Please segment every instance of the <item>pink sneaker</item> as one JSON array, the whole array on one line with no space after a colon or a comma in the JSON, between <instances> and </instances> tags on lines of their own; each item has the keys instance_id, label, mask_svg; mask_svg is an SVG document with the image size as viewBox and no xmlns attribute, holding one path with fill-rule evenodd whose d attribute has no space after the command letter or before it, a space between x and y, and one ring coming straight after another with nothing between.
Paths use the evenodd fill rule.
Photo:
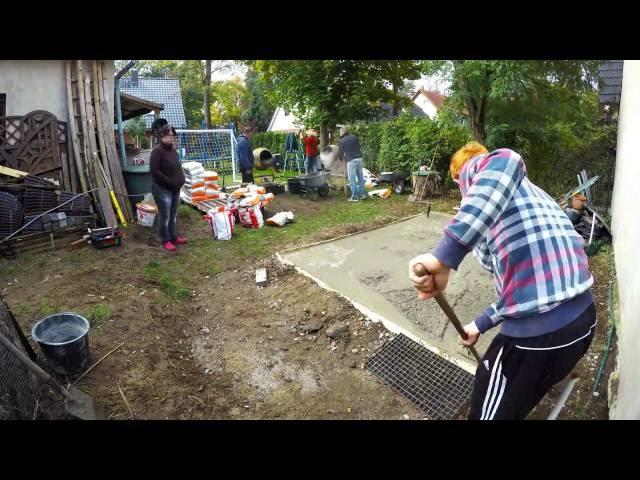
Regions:
<instances>
[{"instance_id":1,"label":"pink sneaker","mask_svg":"<svg viewBox=\"0 0 640 480\"><path fill-rule=\"evenodd\" d=\"M166 250L171 251L175 251L176 249L175 245L170 241L168 241L163 244L163 245Z\"/></svg>"},{"instance_id":2,"label":"pink sneaker","mask_svg":"<svg viewBox=\"0 0 640 480\"><path fill-rule=\"evenodd\" d=\"M187 243L187 239L183 237L177 236L175 241L173 242L176 244L185 244Z\"/></svg>"}]
</instances>

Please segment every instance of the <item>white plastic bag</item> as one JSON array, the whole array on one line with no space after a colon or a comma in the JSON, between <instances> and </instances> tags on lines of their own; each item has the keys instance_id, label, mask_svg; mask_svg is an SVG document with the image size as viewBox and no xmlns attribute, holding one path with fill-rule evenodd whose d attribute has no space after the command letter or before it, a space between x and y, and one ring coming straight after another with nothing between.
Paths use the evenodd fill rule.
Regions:
<instances>
[{"instance_id":1,"label":"white plastic bag","mask_svg":"<svg viewBox=\"0 0 640 480\"><path fill-rule=\"evenodd\" d=\"M222 212L217 212L213 215L212 222L215 234L217 240L231 240L233 233L233 226L231 218L228 211L224 211Z\"/></svg>"},{"instance_id":2,"label":"white plastic bag","mask_svg":"<svg viewBox=\"0 0 640 480\"><path fill-rule=\"evenodd\" d=\"M266 220L266 223L273 225L279 226L280 227L293 220L294 216L293 212L287 212L281 211L273 216Z\"/></svg>"},{"instance_id":3,"label":"white plastic bag","mask_svg":"<svg viewBox=\"0 0 640 480\"><path fill-rule=\"evenodd\" d=\"M205 218L209 224L213 238L217 240L230 240L232 237L234 229L235 221L233 214L230 210L217 208L209 210Z\"/></svg>"}]
</instances>

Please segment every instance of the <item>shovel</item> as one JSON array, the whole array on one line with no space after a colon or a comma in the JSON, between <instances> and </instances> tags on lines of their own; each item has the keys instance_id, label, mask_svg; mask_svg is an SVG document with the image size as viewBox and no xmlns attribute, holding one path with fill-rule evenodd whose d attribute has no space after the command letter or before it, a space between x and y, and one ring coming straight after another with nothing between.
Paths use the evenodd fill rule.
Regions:
<instances>
[{"instance_id":1,"label":"shovel","mask_svg":"<svg viewBox=\"0 0 640 480\"><path fill-rule=\"evenodd\" d=\"M50 385L61 394L65 397L65 408L67 412L73 416L82 420L101 420L105 419L104 406L86 394L75 387L71 386L68 390L66 389L17 348L4 335L0 334L0 343L4 346L29 370L42 380Z\"/></svg>"},{"instance_id":2,"label":"shovel","mask_svg":"<svg viewBox=\"0 0 640 480\"><path fill-rule=\"evenodd\" d=\"M443 294L437 294L434 298L455 328L463 340L466 340L468 336L454 311ZM415 274L419 276L423 276L429 273L422 264L416 264L413 269ZM473 345L469 347L469 349L479 364L482 364L481 358Z\"/></svg>"}]
</instances>

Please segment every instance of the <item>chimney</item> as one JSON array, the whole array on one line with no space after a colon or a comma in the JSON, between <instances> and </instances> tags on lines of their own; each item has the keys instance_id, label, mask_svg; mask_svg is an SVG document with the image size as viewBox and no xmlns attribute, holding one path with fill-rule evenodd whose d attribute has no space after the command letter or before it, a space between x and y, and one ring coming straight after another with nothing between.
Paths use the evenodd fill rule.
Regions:
<instances>
[{"instance_id":1,"label":"chimney","mask_svg":"<svg viewBox=\"0 0 640 480\"><path fill-rule=\"evenodd\" d=\"M132 68L131 73L131 83L132 87L138 87L138 71L136 68Z\"/></svg>"}]
</instances>

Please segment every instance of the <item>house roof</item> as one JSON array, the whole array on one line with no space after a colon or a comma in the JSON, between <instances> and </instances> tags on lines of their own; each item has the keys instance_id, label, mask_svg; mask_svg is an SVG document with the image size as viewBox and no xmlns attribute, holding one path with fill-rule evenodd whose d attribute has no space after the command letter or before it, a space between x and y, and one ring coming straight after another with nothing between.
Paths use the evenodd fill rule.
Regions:
<instances>
[{"instance_id":1,"label":"house roof","mask_svg":"<svg viewBox=\"0 0 640 480\"><path fill-rule=\"evenodd\" d=\"M138 77L137 85L133 85L132 77L124 77L120 79L120 91L125 94L137 97L141 99L164 105L164 109L160 115L176 128L186 128L186 122L179 82L178 78L162 78ZM146 128L149 129L154 120L154 114L145 114Z\"/></svg>"},{"instance_id":2,"label":"house roof","mask_svg":"<svg viewBox=\"0 0 640 480\"><path fill-rule=\"evenodd\" d=\"M379 106L383 111L388 120L393 119L393 105L383 102L379 102ZM426 114L421 108L414 104L411 104L411 115L414 117L426 117Z\"/></svg>"},{"instance_id":3,"label":"house roof","mask_svg":"<svg viewBox=\"0 0 640 480\"><path fill-rule=\"evenodd\" d=\"M287 133L290 132L297 132L303 127L298 124L298 119L290 112L285 111L282 107L277 107L274 112L268 127L266 131L283 132Z\"/></svg>"},{"instance_id":4,"label":"house roof","mask_svg":"<svg viewBox=\"0 0 640 480\"><path fill-rule=\"evenodd\" d=\"M121 103L122 119L126 120L157 111L159 112L164 109L164 104L153 102L143 99L122 92L120 93Z\"/></svg>"},{"instance_id":5,"label":"house roof","mask_svg":"<svg viewBox=\"0 0 640 480\"><path fill-rule=\"evenodd\" d=\"M601 79L599 98L600 103L607 104L619 104L622 88L623 66L624 61L607 61L599 66L598 72Z\"/></svg>"},{"instance_id":6,"label":"house roof","mask_svg":"<svg viewBox=\"0 0 640 480\"><path fill-rule=\"evenodd\" d=\"M436 108L438 111L441 107L447 97L438 93L429 91L422 89L418 89L418 91L413 95L412 100L414 100L419 94L423 94Z\"/></svg>"}]
</instances>

